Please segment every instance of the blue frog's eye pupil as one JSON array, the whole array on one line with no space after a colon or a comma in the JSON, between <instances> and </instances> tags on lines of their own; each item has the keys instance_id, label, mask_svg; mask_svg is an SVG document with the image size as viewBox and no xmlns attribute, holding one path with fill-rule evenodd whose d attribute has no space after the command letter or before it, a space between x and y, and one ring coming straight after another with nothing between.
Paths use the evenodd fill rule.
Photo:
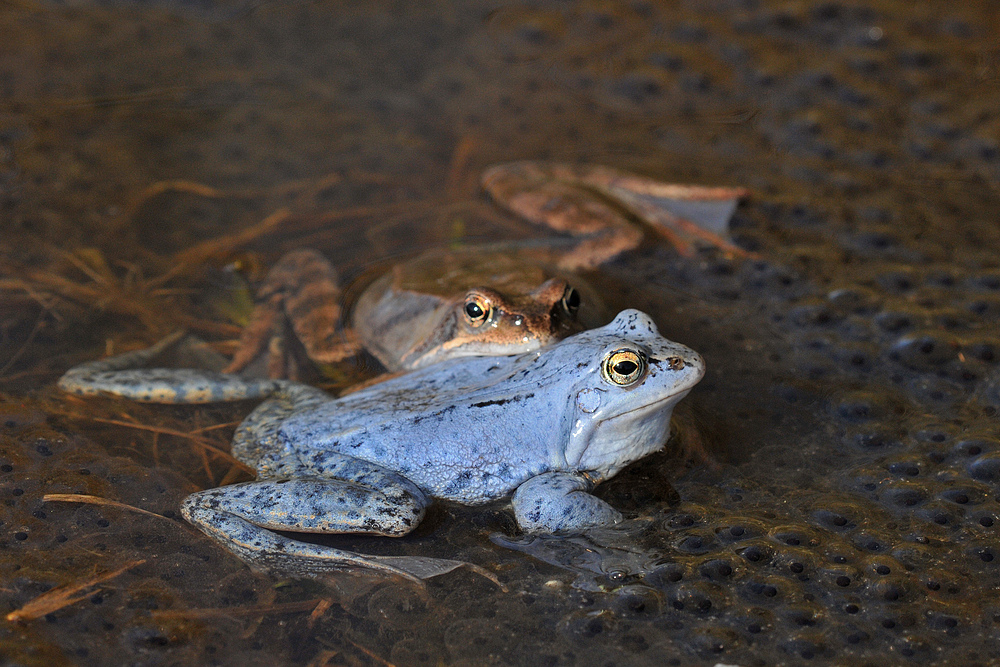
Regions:
<instances>
[{"instance_id":1,"label":"blue frog's eye pupil","mask_svg":"<svg viewBox=\"0 0 1000 667\"><path fill-rule=\"evenodd\" d=\"M617 363L614 367L615 372L623 376L630 376L638 370L638 365L634 362L625 360Z\"/></svg>"},{"instance_id":2,"label":"blue frog's eye pupil","mask_svg":"<svg viewBox=\"0 0 1000 667\"><path fill-rule=\"evenodd\" d=\"M611 353L605 359L602 372L605 379L618 386L629 386L641 380L644 376L646 368L646 362L641 353L630 349L621 349Z\"/></svg>"}]
</instances>

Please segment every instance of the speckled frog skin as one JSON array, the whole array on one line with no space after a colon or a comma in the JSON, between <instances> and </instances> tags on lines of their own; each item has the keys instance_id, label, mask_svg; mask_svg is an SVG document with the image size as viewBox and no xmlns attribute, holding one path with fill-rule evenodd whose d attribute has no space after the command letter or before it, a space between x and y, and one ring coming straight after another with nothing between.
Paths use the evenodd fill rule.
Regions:
<instances>
[{"instance_id":1,"label":"speckled frog skin","mask_svg":"<svg viewBox=\"0 0 1000 667\"><path fill-rule=\"evenodd\" d=\"M128 370L150 358L152 349L83 365L66 373L59 386L79 394L106 392L157 402L203 402L259 395L270 396L237 428L232 453L256 469L258 480L194 493L183 502L183 515L244 559L259 566L302 574L360 562L357 554L294 540L272 531L323 533L363 532L392 536L404 535L417 525L432 497L473 505L512 495L512 503L519 525L528 532L577 531L622 520L620 513L588 491L629 464L659 449L668 438L672 408L704 375L704 364L697 352L661 337L652 319L637 310L625 310L605 327L586 331L536 351L516 356L463 358L436 364L335 400L309 386L279 380L247 382L228 375L161 369Z\"/></svg>"}]
</instances>

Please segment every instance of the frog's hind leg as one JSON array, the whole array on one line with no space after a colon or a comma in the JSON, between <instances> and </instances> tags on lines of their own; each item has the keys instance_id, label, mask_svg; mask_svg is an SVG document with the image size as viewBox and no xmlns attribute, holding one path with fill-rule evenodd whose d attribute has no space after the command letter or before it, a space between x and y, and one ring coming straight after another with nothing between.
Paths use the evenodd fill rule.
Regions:
<instances>
[{"instance_id":1,"label":"frog's hind leg","mask_svg":"<svg viewBox=\"0 0 1000 667\"><path fill-rule=\"evenodd\" d=\"M590 269L638 246L644 236L641 229L632 224L630 218L638 218L673 245L681 255L692 255L696 241L706 242L732 255L745 257L753 255L723 238L739 200L747 195L747 191L739 188L711 187L665 183L603 166L524 161L493 166L482 177L483 188L501 205L522 218L579 237L579 245L559 260L559 266L569 269Z\"/></svg>"},{"instance_id":2,"label":"frog's hind leg","mask_svg":"<svg viewBox=\"0 0 1000 667\"><path fill-rule=\"evenodd\" d=\"M354 567L367 568L401 576L421 585L420 576L350 551L298 541L261 528L237 516L198 507L185 507L183 513L186 518L254 568L280 573L289 573L301 576L319 575Z\"/></svg>"},{"instance_id":3,"label":"frog's hind leg","mask_svg":"<svg viewBox=\"0 0 1000 667\"><path fill-rule=\"evenodd\" d=\"M283 447L278 441L277 434L281 425L287 417L321 404L330 400L330 396L321 390L307 385L285 381L275 380L270 383L275 387L268 399L251 412L236 429L231 445L233 456L257 469L260 476L268 474L262 469L265 457L271 458L284 456Z\"/></svg>"},{"instance_id":4,"label":"frog's hind leg","mask_svg":"<svg viewBox=\"0 0 1000 667\"><path fill-rule=\"evenodd\" d=\"M667 183L601 166L593 165L584 167L563 167L557 171L621 204L666 239L683 255L692 255L694 241L703 241L733 255L745 257L753 255L723 238L739 202L749 194L744 188L716 187Z\"/></svg>"},{"instance_id":5,"label":"frog's hind leg","mask_svg":"<svg viewBox=\"0 0 1000 667\"><path fill-rule=\"evenodd\" d=\"M295 540L272 531L316 533L364 533L399 537L412 530L423 517L428 500L421 490L401 475L377 465L334 452L323 452L321 457L304 462L294 454L262 463L260 467L261 480L202 491L191 495L182 504L183 516L249 563L262 568L296 574L313 574L349 567L363 566L413 577L423 577L426 570L392 566L386 560Z\"/></svg>"},{"instance_id":6,"label":"frog's hind leg","mask_svg":"<svg viewBox=\"0 0 1000 667\"><path fill-rule=\"evenodd\" d=\"M571 250L560 250L554 261L561 268L567 270L591 269L639 245L643 237L642 230L630 222L620 209L605 198L596 197L591 190L581 186L581 180L564 165L543 162L524 161L497 165L485 171L481 179L482 185L496 203L525 220L571 236L576 240Z\"/></svg>"},{"instance_id":7,"label":"frog's hind leg","mask_svg":"<svg viewBox=\"0 0 1000 667\"><path fill-rule=\"evenodd\" d=\"M308 356L313 362L326 364L339 362L357 353L359 346L353 338L341 330L341 291L336 270L326 258L314 250L304 249L285 254L269 271L257 295L255 307L250 322L242 333L238 349L225 372L234 373L244 369L267 348L271 348L268 373L273 377L294 377L297 371L295 362L274 356L288 357L290 345L281 343L287 322Z\"/></svg>"},{"instance_id":8,"label":"frog's hind leg","mask_svg":"<svg viewBox=\"0 0 1000 667\"><path fill-rule=\"evenodd\" d=\"M231 401L269 396L281 386L275 380L249 381L236 376L201 370L184 369L150 368L143 367L171 347L179 344L186 336L182 331L160 341L152 347L78 365L65 373L57 384L62 390L79 395L111 394L142 402L186 404Z\"/></svg>"}]
</instances>

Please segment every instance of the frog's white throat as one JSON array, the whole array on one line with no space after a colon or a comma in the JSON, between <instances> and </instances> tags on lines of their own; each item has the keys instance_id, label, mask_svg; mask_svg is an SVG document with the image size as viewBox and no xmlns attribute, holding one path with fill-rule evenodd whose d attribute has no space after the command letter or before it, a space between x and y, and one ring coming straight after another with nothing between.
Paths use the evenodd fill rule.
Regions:
<instances>
[{"instance_id":1,"label":"frog's white throat","mask_svg":"<svg viewBox=\"0 0 1000 667\"><path fill-rule=\"evenodd\" d=\"M570 440L564 454L566 463L570 469L589 473L598 481L610 478L626 466L662 448L670 436L670 423L673 407L688 393L689 389L631 411L597 420L576 419Z\"/></svg>"}]
</instances>

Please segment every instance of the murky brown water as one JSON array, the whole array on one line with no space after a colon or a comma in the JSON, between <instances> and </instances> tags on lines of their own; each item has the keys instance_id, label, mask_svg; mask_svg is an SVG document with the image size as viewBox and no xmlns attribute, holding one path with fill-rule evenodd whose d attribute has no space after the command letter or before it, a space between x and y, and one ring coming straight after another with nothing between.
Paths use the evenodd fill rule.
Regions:
<instances>
[{"instance_id":1,"label":"murky brown water","mask_svg":"<svg viewBox=\"0 0 1000 667\"><path fill-rule=\"evenodd\" d=\"M778 664L991 663L997 661L1000 502L997 426L1000 390L999 55L996 9L988 1L947 8L909 3L645 2L522 3L38 3L22 0L0 7L0 496L0 609L6 615L57 586L78 584L67 600L35 619L0 623L0 661L11 664ZM734 219L733 238L762 259L735 263L707 251L692 260L653 243L590 276L613 307L636 306L653 314L666 334L703 352L710 374L686 402L691 419L716 453L716 466L653 456L601 491L630 518L623 527L572 539L518 537L504 503L477 510L438 504L415 534L397 541L361 538L336 542L372 553L404 553L464 559L493 571L509 590L466 571L432 580L424 592L396 581L349 574L322 581L282 581L252 572L177 517L178 501L193 490L247 478L226 456L231 430L251 406L170 407L66 398L52 384L67 367L112 351L145 346L180 326L225 346L240 330L222 309L240 299L225 268L237 260L251 279L291 248L317 247L350 279L398 254L450 242L528 238L539 233L493 208L477 191L477 175L487 164L525 158L608 164L670 181L748 186L754 194ZM161 514L41 499L51 493L90 494ZM247 237L223 249L208 242L243 231ZM348 384L366 371L351 368L335 384Z\"/></svg>"}]
</instances>

